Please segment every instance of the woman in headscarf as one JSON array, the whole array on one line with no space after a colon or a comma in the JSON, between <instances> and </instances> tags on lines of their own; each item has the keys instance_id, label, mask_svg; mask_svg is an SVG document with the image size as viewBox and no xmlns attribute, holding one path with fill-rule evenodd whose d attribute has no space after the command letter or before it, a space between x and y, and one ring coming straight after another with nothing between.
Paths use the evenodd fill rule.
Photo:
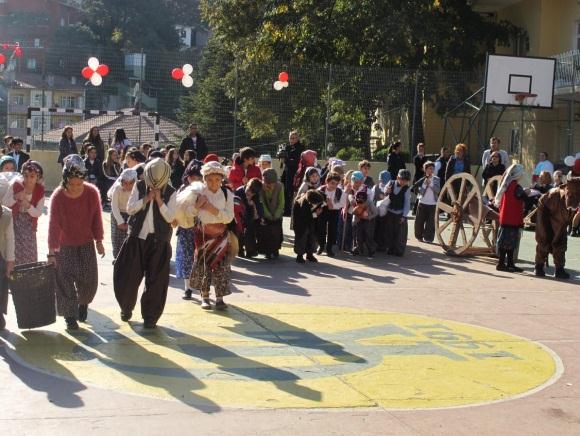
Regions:
<instances>
[{"instance_id":1,"label":"woman in headscarf","mask_svg":"<svg viewBox=\"0 0 580 436\"><path fill-rule=\"evenodd\" d=\"M22 166L22 177L18 177L13 180L2 202L6 206L12 209L14 227L15 241L16 265L30 263L34 263L38 261L36 232L38 219L42 214L44 210L44 196L45 192L43 184L43 172L42 168L38 162L29 160Z\"/></svg>"},{"instance_id":2,"label":"woman in headscarf","mask_svg":"<svg viewBox=\"0 0 580 436\"><path fill-rule=\"evenodd\" d=\"M194 291L190 286L190 279L193 263L193 259L195 247L195 236L194 227L186 228L180 226L177 228L176 267L176 278L184 280L184 286L185 292L183 298L186 300L190 300ZM202 161L192 160L184 171L181 188L178 191L178 196L189 186L196 182L200 183L203 179L201 173ZM186 153L191 150L186 150Z\"/></svg>"},{"instance_id":3,"label":"woman in headscarf","mask_svg":"<svg viewBox=\"0 0 580 436\"><path fill-rule=\"evenodd\" d=\"M134 185L138 178L136 170L132 169L125 169L117 180L109 190L107 195L111 202L111 238L113 249L113 257L116 259L123 243L127 236L129 216L127 210L127 204Z\"/></svg>"},{"instance_id":4,"label":"woman in headscarf","mask_svg":"<svg viewBox=\"0 0 580 436\"><path fill-rule=\"evenodd\" d=\"M193 269L190 282L191 288L199 290L202 298L202 309L211 310L210 293L210 284L214 286L216 298L215 307L218 311L228 308L223 299L225 295L230 295L231 267L231 249L229 224L234 220L234 194L221 186L225 176L225 170L219 162L209 162L204 164L201 170L204 182L204 186L197 198L195 204L191 206L191 214L199 219L195 234L195 252Z\"/></svg>"},{"instance_id":5,"label":"woman in headscarf","mask_svg":"<svg viewBox=\"0 0 580 436\"><path fill-rule=\"evenodd\" d=\"M103 243L103 225L102 221L100 195L97 189L85 181L86 170L82 158L75 154L66 157L63 161L62 183L53 193L50 200L49 217L48 244L49 251L48 260L56 265L57 293L57 306L59 315L64 316L68 329L75 330L79 328L77 320L86 321L89 305L95 296L98 285L98 270L95 249L103 257L105 253Z\"/></svg>"},{"instance_id":6,"label":"woman in headscarf","mask_svg":"<svg viewBox=\"0 0 580 436\"><path fill-rule=\"evenodd\" d=\"M92 126L87 136L84 141L84 144L88 142L97 149L97 156L102 163L105 159L105 150L104 143L101 138L99 128L98 126Z\"/></svg>"},{"instance_id":7,"label":"woman in headscarf","mask_svg":"<svg viewBox=\"0 0 580 436\"><path fill-rule=\"evenodd\" d=\"M15 159L11 156L5 155L0 158L0 172L15 172L16 170L16 163Z\"/></svg>"},{"instance_id":8,"label":"woman in headscarf","mask_svg":"<svg viewBox=\"0 0 580 436\"><path fill-rule=\"evenodd\" d=\"M499 271L522 272L523 270L515 265L514 253L519 244L520 234L520 230L523 226L524 208L524 203L526 196L526 192L519 182L523 175L524 169L522 165L518 164L512 164L505 173L498 189L495 199L496 206L499 206L499 222L500 226L497 241L497 247L499 259L496 269Z\"/></svg>"},{"instance_id":9,"label":"woman in headscarf","mask_svg":"<svg viewBox=\"0 0 580 436\"><path fill-rule=\"evenodd\" d=\"M267 259L278 258L283 241L283 235L282 222L284 211L285 203L284 185L278 181L277 171L272 168L268 168L263 173L264 182L262 191L260 193L260 202L263 208L263 217L257 229L257 234L258 252L265 255Z\"/></svg>"},{"instance_id":10,"label":"woman in headscarf","mask_svg":"<svg viewBox=\"0 0 580 436\"><path fill-rule=\"evenodd\" d=\"M154 158L146 164L143 172L144 180L137 180L127 202L127 212L129 216L128 236L122 246L114 266L113 277L115 297L121 309L121 321L128 322L131 318L136 304L141 282L145 277L145 286L141 301L141 311L145 329L154 329L164 310L169 283L170 261L172 255L171 240L173 230L171 225L175 219L176 203L176 192L170 183L171 167L161 158Z\"/></svg>"}]
</instances>

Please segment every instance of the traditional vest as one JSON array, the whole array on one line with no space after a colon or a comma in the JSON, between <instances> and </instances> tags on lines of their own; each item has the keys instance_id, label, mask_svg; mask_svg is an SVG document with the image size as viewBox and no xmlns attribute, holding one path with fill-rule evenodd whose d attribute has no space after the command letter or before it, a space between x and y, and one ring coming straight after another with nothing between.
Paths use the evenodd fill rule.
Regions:
<instances>
[{"instance_id":1,"label":"traditional vest","mask_svg":"<svg viewBox=\"0 0 580 436\"><path fill-rule=\"evenodd\" d=\"M138 237L150 207L153 205L154 227L156 240L157 239L168 242L171 240L172 234L172 228L170 223L167 223L160 213L159 207L155 201L150 201L145 207L135 214L130 217L128 222L129 226L128 232L130 236ZM168 204L171 197L176 190L169 184L164 187L161 196L164 203ZM139 194L139 199L143 199L147 193L147 187L145 181L141 180L137 182L137 187Z\"/></svg>"},{"instance_id":2,"label":"traditional vest","mask_svg":"<svg viewBox=\"0 0 580 436\"><path fill-rule=\"evenodd\" d=\"M406 191L409 189L409 186L402 186L398 194L394 193L395 184L393 181L392 187L392 191L389 195L390 200L389 209L395 211L404 209L404 203Z\"/></svg>"},{"instance_id":3,"label":"traditional vest","mask_svg":"<svg viewBox=\"0 0 580 436\"><path fill-rule=\"evenodd\" d=\"M518 186L518 182L514 180L510 184L501 199L500 206L500 214L499 219L500 225L520 227L523 226L523 218L524 200L516 197L515 192Z\"/></svg>"},{"instance_id":4,"label":"traditional vest","mask_svg":"<svg viewBox=\"0 0 580 436\"><path fill-rule=\"evenodd\" d=\"M45 193L44 186L40 184L36 184L33 190L32 194L31 205L35 207L38 205L39 201L43 198ZM24 185L16 181L13 185L14 196L20 192L24 191ZM20 213L20 205L17 201L11 208L14 216ZM38 218L33 218L33 224L35 231L37 227Z\"/></svg>"}]
</instances>

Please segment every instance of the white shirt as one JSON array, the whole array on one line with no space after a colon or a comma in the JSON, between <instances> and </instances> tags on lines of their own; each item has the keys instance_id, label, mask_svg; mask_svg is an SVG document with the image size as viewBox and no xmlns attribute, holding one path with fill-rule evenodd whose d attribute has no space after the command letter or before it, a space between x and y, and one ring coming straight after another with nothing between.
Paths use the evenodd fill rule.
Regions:
<instances>
[{"instance_id":1,"label":"white shirt","mask_svg":"<svg viewBox=\"0 0 580 436\"><path fill-rule=\"evenodd\" d=\"M189 208L188 212L199 218L202 224L229 224L234 218L234 194L228 190L227 197L227 201L221 188L215 193L210 190L205 186L200 194L205 196L210 204L218 210L218 214L214 215L206 210L197 210L194 205Z\"/></svg>"},{"instance_id":2,"label":"white shirt","mask_svg":"<svg viewBox=\"0 0 580 436\"><path fill-rule=\"evenodd\" d=\"M28 213L31 217L36 218L40 217L43 214L45 201L44 195L38 202L36 206L31 205L27 210L21 210L21 212ZM17 202L14 195L13 183L6 193L2 200L2 204L10 208ZM32 199L32 194L26 193L26 199L29 203ZM24 190L20 192L25 192Z\"/></svg>"},{"instance_id":3,"label":"white shirt","mask_svg":"<svg viewBox=\"0 0 580 436\"><path fill-rule=\"evenodd\" d=\"M420 197L419 201L421 204L430 205L436 205L437 203L437 199L431 185L430 184L428 188L426 188L427 181L426 179L423 183L423 188L425 189L424 194Z\"/></svg>"},{"instance_id":4,"label":"white shirt","mask_svg":"<svg viewBox=\"0 0 580 436\"><path fill-rule=\"evenodd\" d=\"M332 191L327 190L323 192L326 196L326 199L331 201L332 203L332 208L329 209L332 210L336 210L343 209L346 204L346 200L347 196L343 191L340 199L337 203L335 200L336 194L336 190Z\"/></svg>"},{"instance_id":5,"label":"white shirt","mask_svg":"<svg viewBox=\"0 0 580 436\"><path fill-rule=\"evenodd\" d=\"M484 151L482 158L482 165L484 169L489 162L490 162L491 158L491 153L492 153L491 149L488 149ZM499 150L500 158L501 162L506 168L510 165L508 163L509 159L509 156L506 151L502 150Z\"/></svg>"},{"instance_id":6,"label":"white shirt","mask_svg":"<svg viewBox=\"0 0 580 436\"><path fill-rule=\"evenodd\" d=\"M131 193L124 191L122 185L117 185L113 191L111 197L111 205L112 213L114 217L117 224L124 224L125 220L121 214L121 212L127 213L127 206L129 198Z\"/></svg>"},{"instance_id":7,"label":"white shirt","mask_svg":"<svg viewBox=\"0 0 580 436\"><path fill-rule=\"evenodd\" d=\"M139 199L139 192L137 183L135 183L127 204L127 213L130 215L134 215L145 207L144 201L145 197L143 199ZM176 201L176 191L171 196L168 204L163 203L159 209L162 217L167 223L171 223L175 219ZM150 233L155 234L154 217L153 208L150 205L141 230L139 234L139 238L145 240ZM151 204L155 202L155 200L151 200Z\"/></svg>"}]
</instances>

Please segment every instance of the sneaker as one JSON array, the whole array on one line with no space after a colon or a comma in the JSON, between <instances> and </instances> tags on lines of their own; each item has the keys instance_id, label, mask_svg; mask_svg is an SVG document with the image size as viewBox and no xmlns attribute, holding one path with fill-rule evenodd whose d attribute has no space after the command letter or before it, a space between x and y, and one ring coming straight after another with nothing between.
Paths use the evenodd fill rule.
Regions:
<instances>
[{"instance_id":1,"label":"sneaker","mask_svg":"<svg viewBox=\"0 0 580 436\"><path fill-rule=\"evenodd\" d=\"M313 254L308 254L306 257L307 260L314 263L317 263L318 261L314 256Z\"/></svg>"},{"instance_id":2,"label":"sneaker","mask_svg":"<svg viewBox=\"0 0 580 436\"><path fill-rule=\"evenodd\" d=\"M87 320L88 312L88 305L79 305L79 312L78 319L80 322L84 322Z\"/></svg>"},{"instance_id":3,"label":"sneaker","mask_svg":"<svg viewBox=\"0 0 580 436\"><path fill-rule=\"evenodd\" d=\"M514 265L508 265L507 267L509 272L514 273L522 273L524 271L523 269L518 267Z\"/></svg>"},{"instance_id":4,"label":"sneaker","mask_svg":"<svg viewBox=\"0 0 580 436\"><path fill-rule=\"evenodd\" d=\"M297 263L304 264L305 262L305 261L302 255L297 255L296 260Z\"/></svg>"},{"instance_id":5,"label":"sneaker","mask_svg":"<svg viewBox=\"0 0 580 436\"><path fill-rule=\"evenodd\" d=\"M192 290L188 289L184 292L184 294L182 298L184 300L191 300L192 298Z\"/></svg>"},{"instance_id":6,"label":"sneaker","mask_svg":"<svg viewBox=\"0 0 580 436\"><path fill-rule=\"evenodd\" d=\"M508 271L508 267L504 264L499 264L496 266L496 270L499 271Z\"/></svg>"},{"instance_id":7,"label":"sneaker","mask_svg":"<svg viewBox=\"0 0 580 436\"><path fill-rule=\"evenodd\" d=\"M227 305L223 300L216 300L215 307L216 310L220 310L221 311L226 310L228 306Z\"/></svg>"},{"instance_id":8,"label":"sneaker","mask_svg":"<svg viewBox=\"0 0 580 436\"><path fill-rule=\"evenodd\" d=\"M546 274L545 273L543 265L537 264L535 266L535 276L540 277L545 277Z\"/></svg>"},{"instance_id":9,"label":"sneaker","mask_svg":"<svg viewBox=\"0 0 580 436\"><path fill-rule=\"evenodd\" d=\"M144 328L147 329L155 329L156 327L156 322L152 320L148 319L149 320L144 320Z\"/></svg>"},{"instance_id":10,"label":"sneaker","mask_svg":"<svg viewBox=\"0 0 580 436\"><path fill-rule=\"evenodd\" d=\"M209 299L203 299L201 304L201 308L205 310L210 310L211 308L211 303Z\"/></svg>"},{"instance_id":11,"label":"sneaker","mask_svg":"<svg viewBox=\"0 0 580 436\"><path fill-rule=\"evenodd\" d=\"M77 320L73 317L66 317L65 319L66 325L67 330L78 330L79 328L79 326Z\"/></svg>"},{"instance_id":12,"label":"sneaker","mask_svg":"<svg viewBox=\"0 0 580 436\"><path fill-rule=\"evenodd\" d=\"M124 322L128 322L132 317L132 312L121 312L121 320Z\"/></svg>"},{"instance_id":13,"label":"sneaker","mask_svg":"<svg viewBox=\"0 0 580 436\"><path fill-rule=\"evenodd\" d=\"M565 271L565 269L561 267L557 267L555 271L554 277L559 279L563 279L567 280L570 279L570 275L569 273Z\"/></svg>"}]
</instances>

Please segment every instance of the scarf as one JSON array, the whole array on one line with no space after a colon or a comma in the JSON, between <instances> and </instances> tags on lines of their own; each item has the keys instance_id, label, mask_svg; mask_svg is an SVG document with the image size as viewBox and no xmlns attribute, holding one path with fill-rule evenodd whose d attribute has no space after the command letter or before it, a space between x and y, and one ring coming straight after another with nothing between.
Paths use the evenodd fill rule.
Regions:
<instances>
[{"instance_id":1,"label":"scarf","mask_svg":"<svg viewBox=\"0 0 580 436\"><path fill-rule=\"evenodd\" d=\"M264 190L263 191L263 197L265 205L270 213L273 215L276 210L277 210L278 206L279 198L279 194L282 188L282 183L277 182L275 187L271 193L271 194ZM268 195L271 195L269 199Z\"/></svg>"}]
</instances>

